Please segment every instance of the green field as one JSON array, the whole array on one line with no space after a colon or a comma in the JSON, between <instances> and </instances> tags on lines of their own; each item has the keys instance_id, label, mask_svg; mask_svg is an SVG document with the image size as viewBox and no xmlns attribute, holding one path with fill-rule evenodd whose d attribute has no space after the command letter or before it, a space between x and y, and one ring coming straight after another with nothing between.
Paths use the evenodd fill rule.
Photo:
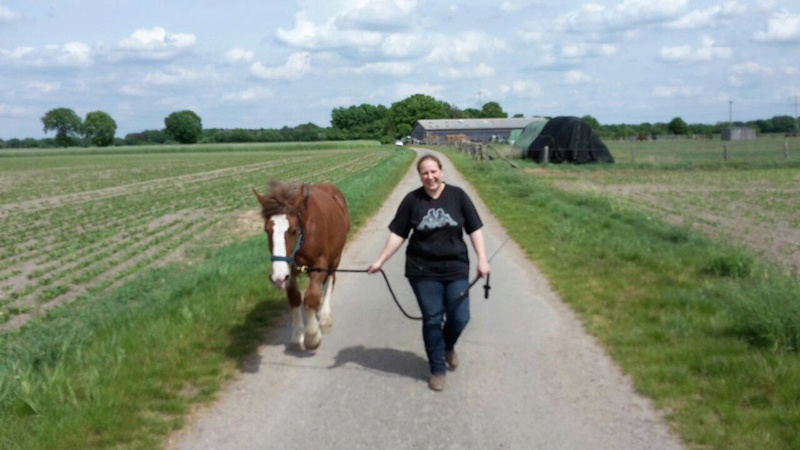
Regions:
<instances>
[{"instance_id":1,"label":"green field","mask_svg":"<svg viewBox=\"0 0 800 450\"><path fill-rule=\"evenodd\" d=\"M538 165L529 161L514 160L517 170L501 161L475 162L460 154L452 159L514 239L545 274L560 298L579 314L588 331L595 335L633 381L638 390L652 399L689 448L740 449L800 449L800 284L797 273L800 209L800 164L795 160L755 158L770 142L752 143L751 157L734 163L709 159L703 149L687 141L667 143L625 143L638 154L650 154L653 160L639 164L585 165ZM619 146L609 145L619 162Z\"/></svg>"},{"instance_id":2,"label":"green field","mask_svg":"<svg viewBox=\"0 0 800 450\"><path fill-rule=\"evenodd\" d=\"M331 145L321 151L319 144L276 146L198 146L178 152L176 147L144 148L142 153L130 153L130 149L110 149L106 152L79 150L73 152L58 150L3 155L0 175L0 329L14 327L48 309L121 283L133 274L164 261L184 257L184 251L194 243L217 239L236 227L242 213L257 210L252 188L265 189L268 179L341 182L378 164L391 154L386 151L348 143ZM261 230L257 225L251 231Z\"/></svg>"}]
</instances>

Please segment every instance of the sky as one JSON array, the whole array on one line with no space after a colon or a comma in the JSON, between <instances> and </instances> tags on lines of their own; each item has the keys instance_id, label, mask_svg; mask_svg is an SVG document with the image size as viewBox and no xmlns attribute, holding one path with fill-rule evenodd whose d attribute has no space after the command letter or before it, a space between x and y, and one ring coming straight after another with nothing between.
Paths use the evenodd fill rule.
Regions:
<instances>
[{"instance_id":1,"label":"sky","mask_svg":"<svg viewBox=\"0 0 800 450\"><path fill-rule=\"evenodd\" d=\"M189 109L201 116L204 128L281 128L310 122L327 128L334 108L365 104L389 106L414 94L425 94L465 110L495 100L511 116L593 115L601 124L667 122L678 116L690 124L767 119L777 115L797 115L800 98L800 4L795 0L597 0L552 2L541 0L322 0L274 1L147 0L127 1L74 0L0 1L0 139L54 137L54 131L44 134L41 116L59 106L73 109L82 119L91 111L105 111L117 122L117 137L142 130L164 129L164 118L172 112Z\"/></svg>"}]
</instances>

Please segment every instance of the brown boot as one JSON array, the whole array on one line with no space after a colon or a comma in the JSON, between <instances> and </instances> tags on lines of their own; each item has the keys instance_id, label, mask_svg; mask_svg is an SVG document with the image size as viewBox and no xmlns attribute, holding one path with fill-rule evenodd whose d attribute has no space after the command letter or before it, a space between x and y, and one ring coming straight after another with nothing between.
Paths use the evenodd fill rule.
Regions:
<instances>
[{"instance_id":1,"label":"brown boot","mask_svg":"<svg viewBox=\"0 0 800 450\"><path fill-rule=\"evenodd\" d=\"M436 391L442 391L444 388L445 379L445 375L440 374L438 375L432 375L429 380L429 389Z\"/></svg>"},{"instance_id":2,"label":"brown boot","mask_svg":"<svg viewBox=\"0 0 800 450\"><path fill-rule=\"evenodd\" d=\"M457 353L453 350L451 351L446 352L445 357L446 362L448 366L451 370L455 370L458 366L459 365L459 361Z\"/></svg>"}]
</instances>

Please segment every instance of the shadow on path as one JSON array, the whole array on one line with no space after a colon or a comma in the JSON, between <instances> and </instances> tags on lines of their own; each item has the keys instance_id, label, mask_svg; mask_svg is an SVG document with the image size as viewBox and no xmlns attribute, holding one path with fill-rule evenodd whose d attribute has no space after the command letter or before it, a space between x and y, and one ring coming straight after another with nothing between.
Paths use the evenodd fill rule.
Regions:
<instances>
[{"instance_id":1,"label":"shadow on path","mask_svg":"<svg viewBox=\"0 0 800 450\"><path fill-rule=\"evenodd\" d=\"M361 345L341 349L335 358L334 364L327 369L337 369L348 363L353 363L371 370L422 380L427 380L428 374L428 364L427 360L412 352L386 348L367 348Z\"/></svg>"}]
</instances>

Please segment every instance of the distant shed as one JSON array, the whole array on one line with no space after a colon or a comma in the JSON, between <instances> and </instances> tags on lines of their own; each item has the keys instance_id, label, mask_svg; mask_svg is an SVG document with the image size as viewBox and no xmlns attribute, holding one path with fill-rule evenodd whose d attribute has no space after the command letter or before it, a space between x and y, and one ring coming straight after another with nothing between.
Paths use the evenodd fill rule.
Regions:
<instances>
[{"instance_id":1,"label":"distant shed","mask_svg":"<svg viewBox=\"0 0 800 450\"><path fill-rule=\"evenodd\" d=\"M459 136L475 142L507 141L513 130L523 130L530 122L541 119L535 118L513 118L509 119L442 119L418 120L411 133L412 140L434 144L446 144L454 138ZM449 135L451 139L447 140Z\"/></svg>"},{"instance_id":2,"label":"distant shed","mask_svg":"<svg viewBox=\"0 0 800 450\"><path fill-rule=\"evenodd\" d=\"M728 128L722 131L722 135L721 137L723 141L731 141L752 140L756 140L756 133L754 129L749 127L735 127L731 128Z\"/></svg>"}]
</instances>

